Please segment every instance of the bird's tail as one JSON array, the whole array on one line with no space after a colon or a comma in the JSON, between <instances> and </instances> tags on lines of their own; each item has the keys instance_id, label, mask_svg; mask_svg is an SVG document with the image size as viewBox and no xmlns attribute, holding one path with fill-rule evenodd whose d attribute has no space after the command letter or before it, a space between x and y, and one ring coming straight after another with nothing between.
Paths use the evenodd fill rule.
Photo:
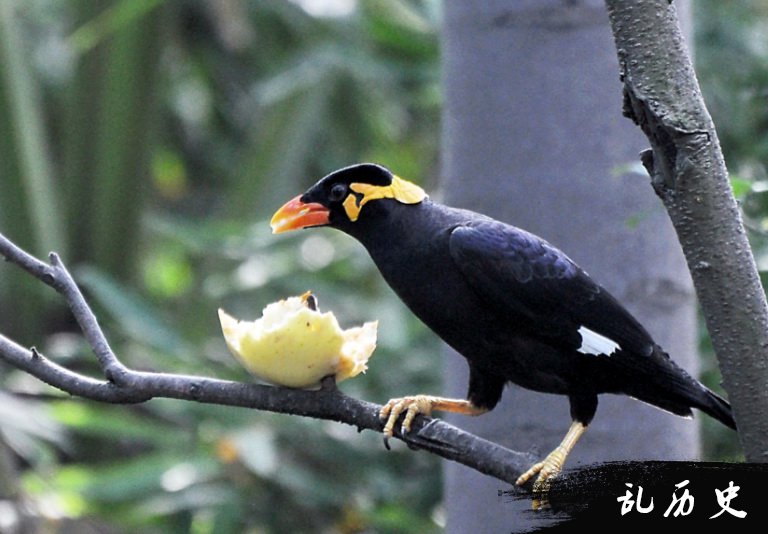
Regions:
<instances>
[{"instance_id":1,"label":"bird's tail","mask_svg":"<svg viewBox=\"0 0 768 534\"><path fill-rule=\"evenodd\" d=\"M639 395L632 395L639 399L681 416L692 416L691 408L697 408L732 429L737 430L731 407L729 402L692 377L675 363L660 347L656 346L654 353L651 357L655 359L658 365L652 370L644 366L642 370L653 375L647 376Z\"/></svg>"},{"instance_id":2,"label":"bird's tail","mask_svg":"<svg viewBox=\"0 0 768 534\"><path fill-rule=\"evenodd\" d=\"M693 405L732 429L736 430L736 426L731 407L728 401L723 398L699 383L700 388L703 390L702 395L702 403Z\"/></svg>"}]
</instances>

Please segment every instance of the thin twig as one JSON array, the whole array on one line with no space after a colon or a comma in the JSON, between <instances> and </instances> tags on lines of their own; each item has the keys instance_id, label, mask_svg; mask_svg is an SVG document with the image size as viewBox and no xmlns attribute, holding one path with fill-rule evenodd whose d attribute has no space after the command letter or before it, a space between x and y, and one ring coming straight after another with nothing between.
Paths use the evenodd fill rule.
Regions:
<instances>
[{"instance_id":1,"label":"thin twig","mask_svg":"<svg viewBox=\"0 0 768 534\"><path fill-rule=\"evenodd\" d=\"M222 380L205 377L134 371L124 365L113 352L95 316L63 262L54 252L50 256L50 265L35 258L0 234L0 254L61 294L69 306L102 369L105 379L95 379L70 370L50 360L33 348L27 349L0 334L0 359L67 393L96 401L115 403L139 403L162 397L212 404L242 407L336 421L357 427L359 431L365 430L382 431L383 425L378 415L381 406L349 397L337 389L332 378L324 380L320 390L301 390ZM511 484L536 460L533 456L508 449L463 431L440 420L418 416L409 434L403 435L396 431L395 437L412 447L425 450Z\"/></svg>"}]
</instances>

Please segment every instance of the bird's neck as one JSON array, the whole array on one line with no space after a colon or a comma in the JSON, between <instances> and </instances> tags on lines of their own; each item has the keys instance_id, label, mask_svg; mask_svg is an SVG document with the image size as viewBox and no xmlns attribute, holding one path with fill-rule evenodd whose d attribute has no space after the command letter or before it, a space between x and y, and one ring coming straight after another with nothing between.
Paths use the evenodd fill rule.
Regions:
<instances>
[{"instance_id":1,"label":"bird's neck","mask_svg":"<svg viewBox=\"0 0 768 534\"><path fill-rule=\"evenodd\" d=\"M368 251L371 257L385 276L387 271L394 266L400 268L405 267L412 262L419 263L422 256L431 248L440 246L442 240L447 239L455 217L454 210L427 200L419 204L391 206L389 210L370 214L375 215L364 221L362 216L358 221L361 225L347 232L358 240Z\"/></svg>"},{"instance_id":2,"label":"bird's neck","mask_svg":"<svg viewBox=\"0 0 768 534\"><path fill-rule=\"evenodd\" d=\"M393 201L387 201L389 205L383 204L377 205L369 204L366 208L370 207L369 212L360 217L357 221L342 230L358 240L370 252L372 256L376 253L405 245L414 241L418 236L428 230L423 221L429 221L430 206L424 202L414 205L404 205L398 204Z\"/></svg>"}]
</instances>

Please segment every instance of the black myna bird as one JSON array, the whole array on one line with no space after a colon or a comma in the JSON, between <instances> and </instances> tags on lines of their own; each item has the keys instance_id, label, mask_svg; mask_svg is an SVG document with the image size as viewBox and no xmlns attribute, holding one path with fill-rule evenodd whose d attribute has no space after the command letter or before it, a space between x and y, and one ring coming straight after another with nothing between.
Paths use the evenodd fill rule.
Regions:
<instances>
[{"instance_id":1,"label":"black myna bird","mask_svg":"<svg viewBox=\"0 0 768 534\"><path fill-rule=\"evenodd\" d=\"M611 295L562 252L534 234L477 213L432 202L420 187L396 176L387 169L376 164L359 164L335 171L279 209L270 222L274 233L315 226L330 226L351 235L363 244L387 282L401 299L428 327L468 360L470 375L466 401L419 395L388 401L380 415L387 420L384 432L391 437L396 420L405 412L402 429L407 432L415 415L440 410L478 416L496 406L508 381L539 392L567 395L573 422L559 447L517 479L520 486L538 473L533 492L545 492L549 479L560 471L566 458L594 416L600 393L625 394L672 413L690 417L695 407L735 430L730 405L675 364L638 321Z\"/></svg>"}]
</instances>

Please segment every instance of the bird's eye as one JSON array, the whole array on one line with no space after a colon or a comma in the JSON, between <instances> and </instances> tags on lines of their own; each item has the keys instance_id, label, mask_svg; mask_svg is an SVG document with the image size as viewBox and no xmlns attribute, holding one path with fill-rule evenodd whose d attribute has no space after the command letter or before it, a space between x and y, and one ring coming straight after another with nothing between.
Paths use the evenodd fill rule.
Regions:
<instances>
[{"instance_id":1,"label":"bird's eye","mask_svg":"<svg viewBox=\"0 0 768 534\"><path fill-rule=\"evenodd\" d=\"M330 201L340 201L346 196L348 187L344 184L338 183L331 187L328 197Z\"/></svg>"}]
</instances>

